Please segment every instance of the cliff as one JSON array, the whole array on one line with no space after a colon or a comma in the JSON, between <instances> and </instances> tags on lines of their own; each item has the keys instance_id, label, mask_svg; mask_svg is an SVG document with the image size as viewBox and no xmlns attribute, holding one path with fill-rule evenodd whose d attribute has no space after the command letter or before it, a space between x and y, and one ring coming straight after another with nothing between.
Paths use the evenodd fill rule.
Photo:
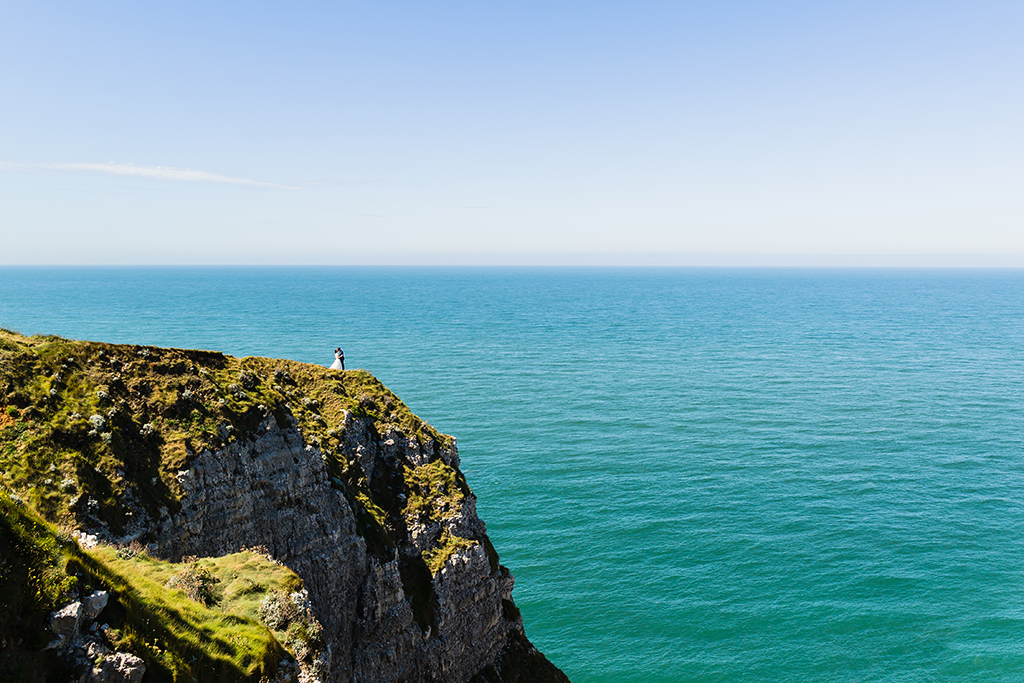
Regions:
<instances>
[{"instance_id":1,"label":"cliff","mask_svg":"<svg viewBox=\"0 0 1024 683\"><path fill-rule=\"evenodd\" d=\"M433 430L370 374L360 370L341 372L285 360L235 358L218 353L83 342L0 331L0 461L5 515L0 535L3 552L0 670L15 678L34 671L86 680L162 680L291 680L362 683L392 681L567 681L530 643L512 598L513 578L499 561L460 469L455 440ZM112 608L64 628L53 613L82 611L100 594L109 594ZM235 628L253 629L216 639Z\"/></svg>"}]
</instances>

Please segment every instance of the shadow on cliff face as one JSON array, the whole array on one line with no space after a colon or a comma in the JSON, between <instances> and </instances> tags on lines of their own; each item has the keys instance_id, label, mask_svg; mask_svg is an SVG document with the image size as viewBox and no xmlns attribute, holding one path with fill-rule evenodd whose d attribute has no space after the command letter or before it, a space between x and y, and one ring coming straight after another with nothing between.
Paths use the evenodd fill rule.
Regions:
<instances>
[{"instance_id":1,"label":"shadow on cliff face","mask_svg":"<svg viewBox=\"0 0 1024 683\"><path fill-rule=\"evenodd\" d=\"M552 663L530 643L522 633L516 632L510 638L509 642L495 661L471 678L469 683L570 683L568 677Z\"/></svg>"},{"instance_id":2,"label":"shadow on cliff face","mask_svg":"<svg viewBox=\"0 0 1024 683\"><path fill-rule=\"evenodd\" d=\"M424 560L419 556L410 557L404 556L399 559L399 569L405 594L409 597L414 617L421 629L425 629L436 626L436 619L437 597L434 588L431 574Z\"/></svg>"},{"instance_id":3,"label":"shadow on cliff face","mask_svg":"<svg viewBox=\"0 0 1024 683\"><path fill-rule=\"evenodd\" d=\"M394 457L388 467L376 468L369 474L356 462L340 475L346 479L343 489L356 515L357 524L367 545L367 552L382 563L393 561L397 557L399 571L405 595L409 598L415 621L421 629L436 628L436 615L438 601L430 570L421 554L403 540L409 537L409 529L403 512L404 506L411 492L402 471L408 463L401 463ZM373 423L365 427L365 433L375 449L379 450L382 440ZM360 487L368 489L369 497L352 494L359 491Z\"/></svg>"}]
</instances>

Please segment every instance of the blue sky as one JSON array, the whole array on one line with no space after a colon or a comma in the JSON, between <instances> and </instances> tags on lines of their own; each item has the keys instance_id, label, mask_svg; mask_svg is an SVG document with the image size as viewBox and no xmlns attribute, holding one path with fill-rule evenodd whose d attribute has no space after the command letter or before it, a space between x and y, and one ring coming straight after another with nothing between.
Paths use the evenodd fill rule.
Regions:
<instances>
[{"instance_id":1,"label":"blue sky","mask_svg":"<svg viewBox=\"0 0 1024 683\"><path fill-rule=\"evenodd\" d=\"M237 263L328 264L405 263L1024 265L1024 4L1004 2L781 2L639 3L305 3L187 3L154 7L141 3L7 3L0 10L0 264Z\"/></svg>"}]
</instances>

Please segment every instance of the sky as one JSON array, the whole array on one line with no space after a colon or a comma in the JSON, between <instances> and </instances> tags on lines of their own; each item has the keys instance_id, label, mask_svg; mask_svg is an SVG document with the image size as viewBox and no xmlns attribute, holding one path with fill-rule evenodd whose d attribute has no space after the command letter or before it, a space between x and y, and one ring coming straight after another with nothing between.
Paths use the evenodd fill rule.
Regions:
<instances>
[{"instance_id":1,"label":"sky","mask_svg":"<svg viewBox=\"0 0 1024 683\"><path fill-rule=\"evenodd\" d=\"M290 264L897 265L1024 266L1024 2L557 2L383 2L0 3L0 264Z\"/></svg>"}]
</instances>

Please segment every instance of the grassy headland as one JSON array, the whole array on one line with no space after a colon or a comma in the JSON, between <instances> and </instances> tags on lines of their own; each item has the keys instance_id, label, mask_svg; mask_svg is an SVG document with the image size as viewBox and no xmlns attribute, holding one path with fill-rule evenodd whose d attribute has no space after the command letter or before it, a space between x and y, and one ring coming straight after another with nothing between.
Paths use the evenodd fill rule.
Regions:
<instances>
[{"instance_id":1,"label":"grassy headland","mask_svg":"<svg viewBox=\"0 0 1024 683\"><path fill-rule=\"evenodd\" d=\"M87 589L108 589L113 597L101 620L109 624L108 641L145 659L148 680L255 680L273 673L287 649L300 660L317 646L319 624L283 599L301 583L295 574L258 553L244 552L217 558L191 558L177 565L108 545L85 551L70 538L71 530L100 524L115 538L131 528L136 514L158 520L161 508L176 512L182 491L175 475L203 450L218 450L234 440L247 439L272 414L280 426L296 419L306 443L320 448L332 482L349 499L369 549L388 557L411 523L443 521L454 514L469 491L462 474L439 459L390 473L371 482L344 454L345 432L353 417L367 419L379 436L397 431L426 445L450 446L452 441L421 420L375 378L363 370L338 371L288 360L231 357L217 352L109 344L47 336L28 337L0 329L0 572L0 638L19 643L0 654L0 670L15 680L44 680L60 664L40 651L48 643L48 614ZM475 543L444 532L436 547L422 554L423 570L435 575L456 549ZM431 589L428 575L416 579L424 588L409 597L424 615Z\"/></svg>"}]
</instances>

